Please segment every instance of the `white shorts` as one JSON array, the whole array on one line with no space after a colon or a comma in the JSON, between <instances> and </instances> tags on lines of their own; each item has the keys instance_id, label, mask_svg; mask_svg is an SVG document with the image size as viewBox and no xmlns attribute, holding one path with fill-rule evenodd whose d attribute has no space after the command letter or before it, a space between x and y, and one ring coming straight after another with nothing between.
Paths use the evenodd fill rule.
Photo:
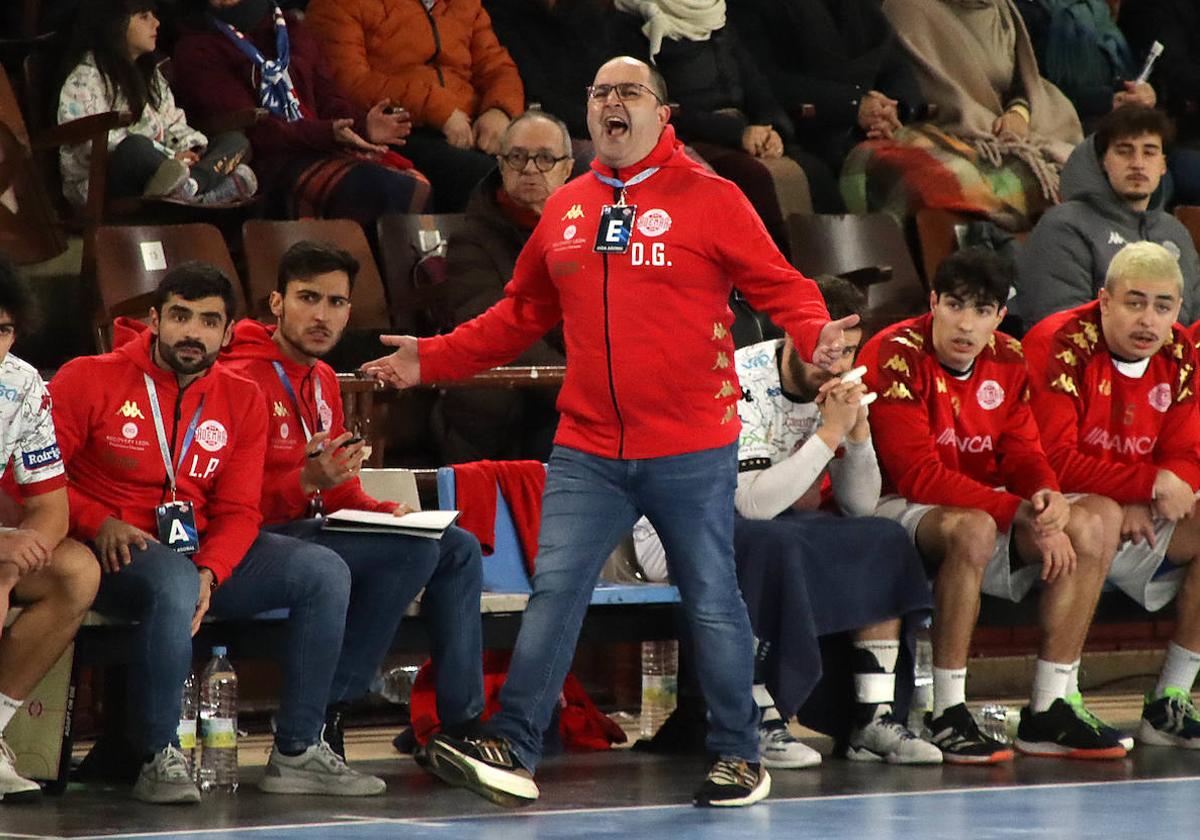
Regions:
<instances>
[{"instance_id":1,"label":"white shorts","mask_svg":"<svg viewBox=\"0 0 1200 840\"><path fill-rule=\"evenodd\" d=\"M1023 599L1040 577L1041 564L1035 563L1013 568L1011 530L997 535L992 556L985 570L981 591L989 595L1016 602ZM917 527L925 515L939 506L912 502L900 496L890 495L882 497L874 515L896 521L904 527L915 544Z\"/></svg>"},{"instance_id":2,"label":"white shorts","mask_svg":"<svg viewBox=\"0 0 1200 840\"><path fill-rule=\"evenodd\" d=\"M1155 545L1152 549L1146 540L1136 543L1127 540L1121 543L1113 560L1107 580L1149 611L1157 611L1170 602L1177 593L1186 570L1186 566L1177 566L1166 560L1166 552L1177 523L1165 519L1154 518Z\"/></svg>"}]
</instances>

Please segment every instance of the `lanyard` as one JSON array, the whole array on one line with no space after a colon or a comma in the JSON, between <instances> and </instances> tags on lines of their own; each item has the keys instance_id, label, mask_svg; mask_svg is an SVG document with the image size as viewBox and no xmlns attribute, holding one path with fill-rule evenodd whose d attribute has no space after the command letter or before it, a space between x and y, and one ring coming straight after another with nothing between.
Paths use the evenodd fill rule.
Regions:
<instances>
[{"instance_id":1,"label":"lanyard","mask_svg":"<svg viewBox=\"0 0 1200 840\"><path fill-rule=\"evenodd\" d=\"M176 473L182 466L185 455L193 440L204 406L205 399L203 395L187 428L183 442L179 452L178 463L173 463L167 440L160 406L158 401L156 387L149 374L144 373L144 380L153 417L161 454L168 479L171 487L172 498L174 502L177 482Z\"/></svg>"},{"instance_id":2,"label":"lanyard","mask_svg":"<svg viewBox=\"0 0 1200 840\"><path fill-rule=\"evenodd\" d=\"M618 205L625 205L625 189L643 182L658 171L660 167L650 167L626 181L604 175L593 169L592 174L603 183L614 188L616 190L620 190Z\"/></svg>"},{"instance_id":3,"label":"lanyard","mask_svg":"<svg viewBox=\"0 0 1200 840\"><path fill-rule=\"evenodd\" d=\"M312 434L306 422L296 393L281 363L273 360L272 364L280 381L289 397L301 425L307 441L311 440ZM314 398L316 403L315 414L316 427L318 432L323 431L320 415L320 406L322 402L322 395L319 374L314 370L313 379Z\"/></svg>"}]
</instances>

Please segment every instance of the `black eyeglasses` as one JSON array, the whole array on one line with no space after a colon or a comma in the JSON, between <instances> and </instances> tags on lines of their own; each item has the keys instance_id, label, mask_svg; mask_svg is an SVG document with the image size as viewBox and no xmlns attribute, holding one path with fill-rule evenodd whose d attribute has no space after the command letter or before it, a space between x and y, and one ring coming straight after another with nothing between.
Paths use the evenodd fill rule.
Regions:
<instances>
[{"instance_id":1,"label":"black eyeglasses","mask_svg":"<svg viewBox=\"0 0 1200 840\"><path fill-rule=\"evenodd\" d=\"M521 148L514 148L508 152L497 156L512 169L518 171L524 170L528 161L533 159L536 169L543 173L549 172L554 166L561 162L569 159L569 155L555 156L549 152L542 151L532 154Z\"/></svg>"},{"instance_id":2,"label":"black eyeglasses","mask_svg":"<svg viewBox=\"0 0 1200 840\"><path fill-rule=\"evenodd\" d=\"M632 82L624 82L615 84L597 84L588 86L587 90L588 96L591 100L600 101L606 100L611 92L615 91L619 100L623 102L640 99L647 92L662 104L662 99L649 87L640 83Z\"/></svg>"}]
</instances>

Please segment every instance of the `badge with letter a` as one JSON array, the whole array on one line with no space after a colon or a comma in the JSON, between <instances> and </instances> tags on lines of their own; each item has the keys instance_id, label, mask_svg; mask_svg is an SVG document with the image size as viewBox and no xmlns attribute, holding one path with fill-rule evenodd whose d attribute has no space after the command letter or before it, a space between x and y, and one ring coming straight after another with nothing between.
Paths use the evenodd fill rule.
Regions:
<instances>
[{"instance_id":1,"label":"badge with letter a","mask_svg":"<svg viewBox=\"0 0 1200 840\"><path fill-rule=\"evenodd\" d=\"M181 554L188 555L194 554L199 549L199 540L194 509L191 503L186 501L173 501L157 506L155 511L157 528L157 536L160 543L166 547Z\"/></svg>"}]
</instances>

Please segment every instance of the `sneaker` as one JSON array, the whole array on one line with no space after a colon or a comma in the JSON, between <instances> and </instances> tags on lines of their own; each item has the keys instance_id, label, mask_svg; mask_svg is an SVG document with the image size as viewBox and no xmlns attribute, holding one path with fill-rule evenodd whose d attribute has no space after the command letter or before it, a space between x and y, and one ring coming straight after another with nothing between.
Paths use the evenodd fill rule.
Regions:
<instances>
[{"instance_id":1,"label":"sneaker","mask_svg":"<svg viewBox=\"0 0 1200 840\"><path fill-rule=\"evenodd\" d=\"M143 196L149 198L174 197L174 193L190 179L190 170L187 164L174 158L167 158L162 162L143 188Z\"/></svg>"},{"instance_id":2,"label":"sneaker","mask_svg":"<svg viewBox=\"0 0 1200 840\"><path fill-rule=\"evenodd\" d=\"M1057 698L1047 710L1035 714L1028 706L1022 708L1015 745L1022 753L1035 756L1086 759L1121 759L1127 754L1125 749L1111 732L1105 732L1090 713L1084 712L1062 698Z\"/></svg>"},{"instance_id":3,"label":"sneaker","mask_svg":"<svg viewBox=\"0 0 1200 840\"><path fill-rule=\"evenodd\" d=\"M771 769L798 769L819 765L822 759L821 754L792 735L783 719L777 718L759 725L759 744L762 765Z\"/></svg>"},{"instance_id":4,"label":"sneaker","mask_svg":"<svg viewBox=\"0 0 1200 840\"><path fill-rule=\"evenodd\" d=\"M157 804L191 804L200 802L200 792L193 780L190 763L178 747L168 745L142 765L138 778L133 787L132 796L139 801Z\"/></svg>"},{"instance_id":5,"label":"sneaker","mask_svg":"<svg viewBox=\"0 0 1200 840\"><path fill-rule=\"evenodd\" d=\"M439 733L431 739L426 748L429 771L452 786L463 787L501 806L514 807L534 802L540 795L531 773L522 766L513 755L509 743L502 738L483 736L454 737Z\"/></svg>"},{"instance_id":6,"label":"sneaker","mask_svg":"<svg viewBox=\"0 0 1200 840\"><path fill-rule=\"evenodd\" d=\"M851 730L845 756L853 761L884 762L895 764L942 764L943 758L941 750L930 742L921 739L892 714L886 714L861 727Z\"/></svg>"},{"instance_id":7,"label":"sneaker","mask_svg":"<svg viewBox=\"0 0 1200 840\"><path fill-rule=\"evenodd\" d=\"M769 772L758 762L748 762L743 759L720 757L713 760L710 765L704 782L694 795L693 804L699 807L738 807L751 805L765 798L770 793L771 783Z\"/></svg>"},{"instance_id":8,"label":"sneaker","mask_svg":"<svg viewBox=\"0 0 1200 840\"><path fill-rule=\"evenodd\" d=\"M1097 727L1106 735L1115 739L1127 752L1133 749L1135 742L1134 737L1124 733L1120 730L1104 722L1088 710L1084 704L1082 693L1076 692L1065 697L1066 702L1073 707L1078 715Z\"/></svg>"},{"instance_id":9,"label":"sneaker","mask_svg":"<svg viewBox=\"0 0 1200 840\"><path fill-rule=\"evenodd\" d=\"M960 703L945 710L941 716L935 719L927 712L925 720L926 738L943 753L943 762L953 764L992 764L1013 760L1014 752L1004 744L984 734L964 703Z\"/></svg>"},{"instance_id":10,"label":"sneaker","mask_svg":"<svg viewBox=\"0 0 1200 840\"><path fill-rule=\"evenodd\" d=\"M264 774L258 785L260 791L277 794L306 794L340 796L372 796L382 794L387 785L379 778L353 770L337 752L322 738L298 756L286 756L273 747Z\"/></svg>"},{"instance_id":11,"label":"sneaker","mask_svg":"<svg viewBox=\"0 0 1200 840\"><path fill-rule=\"evenodd\" d=\"M1177 746L1189 749L1200 749L1200 714L1193 703L1189 693L1174 687L1167 687L1162 698L1152 699L1151 695L1146 695L1140 726L1137 737L1142 743L1163 746Z\"/></svg>"},{"instance_id":12,"label":"sneaker","mask_svg":"<svg viewBox=\"0 0 1200 840\"><path fill-rule=\"evenodd\" d=\"M38 799L41 794L41 788L37 783L23 777L18 774L15 767L16 757L1 735L0 737L0 802L7 804L16 804L32 802Z\"/></svg>"}]
</instances>

